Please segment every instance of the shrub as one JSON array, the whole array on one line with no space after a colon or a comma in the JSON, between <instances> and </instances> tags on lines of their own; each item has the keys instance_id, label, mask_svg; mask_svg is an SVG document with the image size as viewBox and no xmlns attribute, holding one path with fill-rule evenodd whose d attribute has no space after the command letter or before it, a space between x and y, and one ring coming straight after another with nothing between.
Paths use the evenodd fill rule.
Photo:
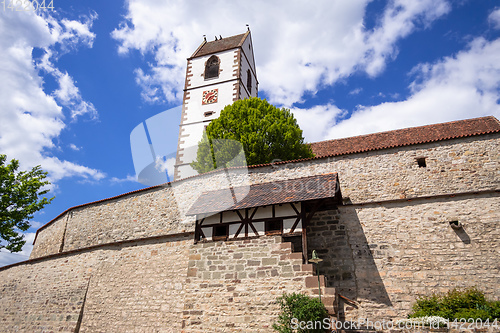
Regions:
<instances>
[{"instance_id":1,"label":"shrub","mask_svg":"<svg viewBox=\"0 0 500 333\"><path fill-rule=\"evenodd\" d=\"M413 307L411 312L408 317L411 318L416 318L428 316L437 316L452 320L464 318L480 319L484 320L488 319L493 320L500 317L500 301L487 301L483 292L474 287L465 289L454 289L443 295L433 295L419 298Z\"/></svg>"},{"instance_id":2,"label":"shrub","mask_svg":"<svg viewBox=\"0 0 500 333\"><path fill-rule=\"evenodd\" d=\"M322 303L316 298L312 298L305 295L295 293L289 294L285 294L277 299L281 310L277 323L273 324L273 330L283 333L300 332L324 332L322 328L294 329L292 327L292 319L296 320L295 323L302 322L312 322L314 323L319 321L322 325L324 319L329 317L327 311Z\"/></svg>"}]
</instances>

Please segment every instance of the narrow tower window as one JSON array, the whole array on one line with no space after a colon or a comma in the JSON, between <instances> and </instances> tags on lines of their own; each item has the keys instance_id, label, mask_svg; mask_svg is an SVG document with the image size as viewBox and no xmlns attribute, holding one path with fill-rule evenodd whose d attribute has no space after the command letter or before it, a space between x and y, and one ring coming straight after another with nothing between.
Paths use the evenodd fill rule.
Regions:
<instances>
[{"instance_id":1,"label":"narrow tower window","mask_svg":"<svg viewBox=\"0 0 500 333\"><path fill-rule=\"evenodd\" d=\"M249 70L248 68L247 73L247 86L249 94L251 95L252 81L250 68Z\"/></svg>"},{"instance_id":2,"label":"narrow tower window","mask_svg":"<svg viewBox=\"0 0 500 333\"><path fill-rule=\"evenodd\" d=\"M205 79L214 78L218 78L219 76L219 68L220 62L218 57L214 55L208 59L208 60L206 64L205 71Z\"/></svg>"}]
</instances>

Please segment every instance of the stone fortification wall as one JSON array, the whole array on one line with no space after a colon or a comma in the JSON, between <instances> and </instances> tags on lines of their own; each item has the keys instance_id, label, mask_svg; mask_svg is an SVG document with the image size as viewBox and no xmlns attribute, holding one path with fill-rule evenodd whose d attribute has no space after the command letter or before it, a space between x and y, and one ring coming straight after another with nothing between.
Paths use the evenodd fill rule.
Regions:
<instances>
[{"instance_id":1,"label":"stone fortification wall","mask_svg":"<svg viewBox=\"0 0 500 333\"><path fill-rule=\"evenodd\" d=\"M72 209L58 218L38 233L32 253L30 258L36 258L52 254L103 244L113 243L126 240L138 239L163 235L182 233L193 230L194 222L188 223L180 223L181 219L172 188L166 187L158 187L122 196L118 198L104 201Z\"/></svg>"},{"instance_id":2,"label":"stone fortification wall","mask_svg":"<svg viewBox=\"0 0 500 333\"><path fill-rule=\"evenodd\" d=\"M333 172L339 172L340 185L344 198L348 197L352 203L407 198L500 188L500 153L498 146L500 134L487 135L383 150L307 161L254 168L229 170L229 176L222 172L199 176L172 183L170 187L161 187L74 209L70 211L73 215L68 218L65 236L61 238L59 233L53 238L49 226L39 231L32 256L34 258L53 253L58 249L69 250L99 244L164 234L170 234L193 229L194 217L184 215L187 210L202 192L224 188L229 184L236 186L303 177ZM425 157L427 167L418 167L416 157ZM62 216L55 224L64 224Z\"/></svg>"},{"instance_id":3,"label":"stone fortification wall","mask_svg":"<svg viewBox=\"0 0 500 333\"><path fill-rule=\"evenodd\" d=\"M311 252L314 248L325 261L320 264L320 273L327 277L327 286L335 287L341 294L360 303L359 309L348 307L347 319L371 318L378 319L405 318L418 296L446 292L455 287L479 287L491 299L500 299L500 268L497 263L500 256L500 231L498 227L500 207L500 193L496 193L414 200L374 204L342 206L335 210L316 213L308 229L308 247ZM457 231L450 226L450 221L457 221L464 226Z\"/></svg>"},{"instance_id":4,"label":"stone fortification wall","mask_svg":"<svg viewBox=\"0 0 500 333\"><path fill-rule=\"evenodd\" d=\"M62 252L64 242L66 226L68 219L72 212L66 212L54 220L49 224L41 231L37 234L35 246L34 246L30 256L30 258L36 258L53 254Z\"/></svg>"},{"instance_id":5,"label":"stone fortification wall","mask_svg":"<svg viewBox=\"0 0 500 333\"><path fill-rule=\"evenodd\" d=\"M125 197L103 202L97 204L79 208L72 212L72 216L68 219L63 251L67 251L94 245L110 243L124 240L137 239L155 236L173 234L191 231L192 226L180 223L180 217L176 201L170 188L166 187L161 187L129 195Z\"/></svg>"},{"instance_id":6,"label":"stone fortification wall","mask_svg":"<svg viewBox=\"0 0 500 333\"><path fill-rule=\"evenodd\" d=\"M285 292L301 292L311 295L318 290L318 279L313 274L312 264L302 265L302 252L292 253L292 243L282 243L281 237L262 237L255 239L222 242L200 243L192 246L190 250L188 276L186 280L185 309L183 319L183 332L273 332L272 325L279 313L279 307L275 299ZM334 290L323 290L323 303L333 306Z\"/></svg>"},{"instance_id":7,"label":"stone fortification wall","mask_svg":"<svg viewBox=\"0 0 500 333\"><path fill-rule=\"evenodd\" d=\"M11 267L0 271L0 315L2 332L175 332L180 332L189 248L192 243L191 236L152 239L105 246L57 256Z\"/></svg>"},{"instance_id":8,"label":"stone fortification wall","mask_svg":"<svg viewBox=\"0 0 500 333\"><path fill-rule=\"evenodd\" d=\"M313 275L312 265L302 265L302 253L292 253L291 243L282 243L281 237L265 237L248 240L199 244L193 244L191 234L183 237L161 237L110 245L100 246L82 251L75 251L14 266L0 271L0 315L3 332L164 332L271 332L279 310L276 298L286 291L304 292L312 295L317 289L317 277ZM334 291L323 288L323 299L333 305Z\"/></svg>"},{"instance_id":9,"label":"stone fortification wall","mask_svg":"<svg viewBox=\"0 0 500 333\"><path fill-rule=\"evenodd\" d=\"M0 331L5 332L75 332L88 285L90 274L89 268L93 262L95 255L86 253L72 258L61 257L39 263L17 265L4 270L0 270Z\"/></svg>"}]
</instances>

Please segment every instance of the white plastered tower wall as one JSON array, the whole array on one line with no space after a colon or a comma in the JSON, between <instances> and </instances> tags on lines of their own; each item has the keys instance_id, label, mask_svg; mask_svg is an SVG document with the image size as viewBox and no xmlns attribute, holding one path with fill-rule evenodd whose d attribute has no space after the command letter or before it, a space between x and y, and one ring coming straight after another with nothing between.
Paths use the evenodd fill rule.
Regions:
<instances>
[{"instance_id":1,"label":"white plastered tower wall","mask_svg":"<svg viewBox=\"0 0 500 333\"><path fill-rule=\"evenodd\" d=\"M174 181L198 174L189 164L196 158L197 145L201 139L206 126L214 119L218 118L224 107L231 104L237 100L258 96L258 87L252 43L250 31L246 33L209 42L204 41L188 60L186 74L181 121L180 127L174 176ZM218 76L206 78L206 69L207 63L215 55L219 63ZM217 98L215 102L205 103L203 99L206 92L217 90Z\"/></svg>"}]
</instances>

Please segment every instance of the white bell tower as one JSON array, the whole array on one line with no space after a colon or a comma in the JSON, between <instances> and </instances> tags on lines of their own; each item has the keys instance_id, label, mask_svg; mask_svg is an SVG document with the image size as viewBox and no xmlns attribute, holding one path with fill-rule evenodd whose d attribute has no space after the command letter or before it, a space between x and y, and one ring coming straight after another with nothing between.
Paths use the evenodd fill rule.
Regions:
<instances>
[{"instance_id":1,"label":"white bell tower","mask_svg":"<svg viewBox=\"0 0 500 333\"><path fill-rule=\"evenodd\" d=\"M258 96L258 85L251 37L249 29L246 33L226 38L221 37L209 42L205 39L191 57L187 59L187 66L181 119L174 176L174 180L185 178L198 173L191 168L190 164L196 157L197 146L202 137L204 130L212 120L217 118L224 107L231 104L237 100Z\"/></svg>"}]
</instances>

